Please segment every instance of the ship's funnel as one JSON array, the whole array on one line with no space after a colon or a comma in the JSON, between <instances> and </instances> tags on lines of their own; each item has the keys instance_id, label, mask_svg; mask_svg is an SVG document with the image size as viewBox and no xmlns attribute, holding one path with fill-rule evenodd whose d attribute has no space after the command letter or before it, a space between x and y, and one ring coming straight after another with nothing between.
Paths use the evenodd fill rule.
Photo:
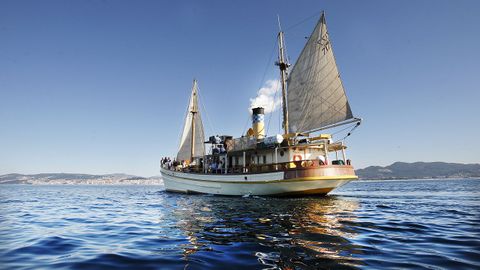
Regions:
<instances>
[{"instance_id":1,"label":"ship's funnel","mask_svg":"<svg viewBox=\"0 0 480 270\"><path fill-rule=\"evenodd\" d=\"M262 139L265 137L264 120L264 108L260 107L257 107L252 109L253 114L252 115L252 126L254 134L254 136L258 139Z\"/></svg>"}]
</instances>

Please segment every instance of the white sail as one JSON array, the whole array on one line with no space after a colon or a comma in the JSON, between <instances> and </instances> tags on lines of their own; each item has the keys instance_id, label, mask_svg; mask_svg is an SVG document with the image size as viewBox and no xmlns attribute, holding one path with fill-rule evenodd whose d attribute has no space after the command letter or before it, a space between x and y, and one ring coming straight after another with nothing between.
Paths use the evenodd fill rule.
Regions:
<instances>
[{"instance_id":1,"label":"white sail","mask_svg":"<svg viewBox=\"0 0 480 270\"><path fill-rule=\"evenodd\" d=\"M337 67L332 48L329 38L324 13L320 19L299 57L290 74L288 81L288 88L287 99L289 128L290 132L306 132L320 129L320 128L344 121L353 117Z\"/></svg>"},{"instance_id":2,"label":"white sail","mask_svg":"<svg viewBox=\"0 0 480 270\"><path fill-rule=\"evenodd\" d=\"M177 156L177 161L187 160L191 160L192 156L192 134L193 136L193 157L204 156L204 130L198 105L198 93L197 82L195 79L193 83L192 91L185 120L184 127L180 142L179 150Z\"/></svg>"}]
</instances>

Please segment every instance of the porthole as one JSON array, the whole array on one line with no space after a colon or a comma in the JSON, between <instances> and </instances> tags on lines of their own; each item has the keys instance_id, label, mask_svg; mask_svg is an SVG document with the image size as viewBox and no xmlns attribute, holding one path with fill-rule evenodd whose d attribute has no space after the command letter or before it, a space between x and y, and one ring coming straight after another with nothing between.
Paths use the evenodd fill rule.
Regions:
<instances>
[{"instance_id":1,"label":"porthole","mask_svg":"<svg viewBox=\"0 0 480 270\"><path fill-rule=\"evenodd\" d=\"M280 156L282 156L283 158L284 154L284 151L282 151L284 150L280 151Z\"/></svg>"}]
</instances>

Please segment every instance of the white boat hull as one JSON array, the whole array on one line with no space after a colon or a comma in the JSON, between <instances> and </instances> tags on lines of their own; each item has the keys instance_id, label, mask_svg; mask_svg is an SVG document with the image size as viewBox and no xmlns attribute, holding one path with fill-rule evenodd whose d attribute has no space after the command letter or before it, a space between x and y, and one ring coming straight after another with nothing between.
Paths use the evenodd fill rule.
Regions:
<instances>
[{"instance_id":1,"label":"white boat hull","mask_svg":"<svg viewBox=\"0 0 480 270\"><path fill-rule=\"evenodd\" d=\"M167 191L187 193L199 193L240 196L245 195L274 195L272 196L291 195L326 194L332 190L358 178L354 175L324 175L285 179L285 172L281 171L277 172L250 174L204 174L180 172L169 170L162 168L161 171L165 187Z\"/></svg>"}]
</instances>

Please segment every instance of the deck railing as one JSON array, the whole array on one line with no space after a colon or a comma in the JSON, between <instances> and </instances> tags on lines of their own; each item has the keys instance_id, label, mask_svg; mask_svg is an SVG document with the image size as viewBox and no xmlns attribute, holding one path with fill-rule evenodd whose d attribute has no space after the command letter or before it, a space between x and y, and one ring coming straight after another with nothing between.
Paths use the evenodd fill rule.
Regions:
<instances>
[{"instance_id":1,"label":"deck railing","mask_svg":"<svg viewBox=\"0 0 480 270\"><path fill-rule=\"evenodd\" d=\"M224 168L214 170L210 169L207 169L207 173L216 174L231 174L254 173L262 173L293 170L321 168L323 166L327 166L321 161L317 159L315 160L304 160L287 162L271 164L252 164L245 166L228 166L226 169ZM175 168L173 166L169 169L177 171L193 173L205 173L204 167L196 166L191 166L183 168L179 167ZM343 160L333 160L331 165L345 165ZM351 161L347 160L348 166Z\"/></svg>"}]
</instances>

